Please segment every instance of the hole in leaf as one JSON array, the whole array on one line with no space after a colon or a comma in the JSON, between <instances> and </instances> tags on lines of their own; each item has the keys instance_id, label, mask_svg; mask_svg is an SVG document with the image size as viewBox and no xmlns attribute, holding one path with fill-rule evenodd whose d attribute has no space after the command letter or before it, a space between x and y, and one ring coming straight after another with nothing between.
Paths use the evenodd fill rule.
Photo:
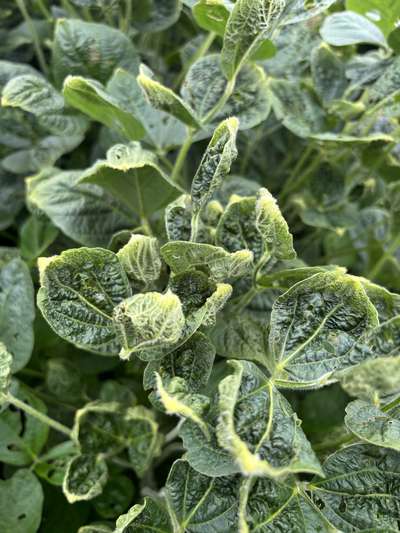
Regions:
<instances>
[{"instance_id":1,"label":"hole in leaf","mask_svg":"<svg viewBox=\"0 0 400 533\"><path fill-rule=\"evenodd\" d=\"M26 514L24 513L22 513L22 514L18 516L18 520L22 520L26 518Z\"/></svg>"}]
</instances>

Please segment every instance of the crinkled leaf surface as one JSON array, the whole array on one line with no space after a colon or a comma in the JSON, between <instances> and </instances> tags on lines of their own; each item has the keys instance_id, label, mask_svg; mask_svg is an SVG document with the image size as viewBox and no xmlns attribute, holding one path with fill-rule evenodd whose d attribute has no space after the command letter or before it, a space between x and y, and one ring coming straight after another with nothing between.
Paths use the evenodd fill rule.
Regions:
<instances>
[{"instance_id":1,"label":"crinkled leaf surface","mask_svg":"<svg viewBox=\"0 0 400 533\"><path fill-rule=\"evenodd\" d=\"M93 455L78 455L69 462L66 472L63 484L63 491L69 503L85 500L91 500L101 493L106 482L108 473L106 464L104 460Z\"/></svg>"}]
</instances>

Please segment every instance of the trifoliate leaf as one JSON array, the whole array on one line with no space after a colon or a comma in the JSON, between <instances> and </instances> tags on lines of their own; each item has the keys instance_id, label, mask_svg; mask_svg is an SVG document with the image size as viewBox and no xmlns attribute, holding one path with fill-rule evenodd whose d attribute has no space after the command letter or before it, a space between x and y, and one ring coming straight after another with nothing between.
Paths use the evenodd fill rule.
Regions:
<instances>
[{"instance_id":1,"label":"trifoliate leaf","mask_svg":"<svg viewBox=\"0 0 400 533\"><path fill-rule=\"evenodd\" d=\"M235 277L240 277L246 274L251 268L253 261L253 254L248 250L241 250L231 254L227 252L222 248L206 244L193 243L182 241L176 241L165 244L161 249L161 254L164 260L176 275L194 269L204 269L208 271L212 280L219 281Z\"/></svg>"},{"instance_id":2,"label":"trifoliate leaf","mask_svg":"<svg viewBox=\"0 0 400 533\"><path fill-rule=\"evenodd\" d=\"M145 217L149 215L163 207L179 195L181 191L176 185L172 183L157 164L153 153L142 149L139 143L131 143L127 145L115 145L108 151L106 160L100 160L82 174L80 184L92 183L100 186L112 194L117 199L141 217ZM154 195L154 188L158 190Z\"/></svg>"},{"instance_id":3,"label":"trifoliate leaf","mask_svg":"<svg viewBox=\"0 0 400 533\"><path fill-rule=\"evenodd\" d=\"M12 364L11 369L13 373L22 369L30 359L33 347L33 323L35 314L34 303L34 290L29 270L25 263L19 258L14 249L0 248L0 340L12 356Z\"/></svg>"},{"instance_id":4,"label":"trifoliate leaf","mask_svg":"<svg viewBox=\"0 0 400 533\"><path fill-rule=\"evenodd\" d=\"M134 353L149 350L166 349L175 345L182 336L185 323L185 319L179 298L169 291L164 294L153 292L142 294L138 294L122 302L114 311L114 322L122 347L120 358L127 359Z\"/></svg>"},{"instance_id":5,"label":"trifoliate leaf","mask_svg":"<svg viewBox=\"0 0 400 533\"><path fill-rule=\"evenodd\" d=\"M369 340L363 340L365 335L378 325L377 311L368 298L361 284L356 278L334 272L317 274L295 285L275 301L272 309L269 344L275 367L275 376L282 384L303 386L316 385L326 382L335 371L354 366L370 356L368 352Z\"/></svg>"},{"instance_id":6,"label":"trifoliate leaf","mask_svg":"<svg viewBox=\"0 0 400 533\"><path fill-rule=\"evenodd\" d=\"M128 109L126 109L111 95L107 92L100 82L76 76L68 76L65 81L63 87L63 95L68 104L89 116L91 118L107 126L116 131L128 139L133 141L138 140L144 137L145 131L140 120Z\"/></svg>"},{"instance_id":7,"label":"trifoliate leaf","mask_svg":"<svg viewBox=\"0 0 400 533\"><path fill-rule=\"evenodd\" d=\"M17 470L9 479L0 480L0 518L2 525L2 531L5 533L35 533L37 532L41 522L43 502L44 497L42 488L40 483L32 472L26 469Z\"/></svg>"},{"instance_id":8,"label":"trifoliate leaf","mask_svg":"<svg viewBox=\"0 0 400 533\"><path fill-rule=\"evenodd\" d=\"M72 18L70 19L58 19L56 26L52 51L52 70L57 83L60 87L67 75L85 76L103 83L109 79L116 67L122 67L134 73L138 72L138 58L136 50L128 37L118 30L102 24L85 22Z\"/></svg>"},{"instance_id":9,"label":"trifoliate leaf","mask_svg":"<svg viewBox=\"0 0 400 533\"><path fill-rule=\"evenodd\" d=\"M231 118L220 124L214 133L192 182L191 193L193 212L195 217L205 205L212 197L215 192L220 186L223 180L230 171L231 165L237 156L236 139L239 124L237 119Z\"/></svg>"},{"instance_id":10,"label":"trifoliate leaf","mask_svg":"<svg viewBox=\"0 0 400 533\"><path fill-rule=\"evenodd\" d=\"M143 68L137 79L152 106L157 109L170 114L191 128L198 129L200 125L199 121L194 112L181 98L170 89L148 76Z\"/></svg>"},{"instance_id":11,"label":"trifoliate leaf","mask_svg":"<svg viewBox=\"0 0 400 533\"><path fill-rule=\"evenodd\" d=\"M121 301L130 296L130 288L126 274L116 255L109 251L98 248L93 249L85 248L64 251L61 255L50 258L43 258L39 260L41 287L38 293L38 305L44 317L57 334L66 340L84 349L105 355L117 355L119 347L112 315L114 309Z\"/></svg>"},{"instance_id":12,"label":"trifoliate leaf","mask_svg":"<svg viewBox=\"0 0 400 533\"><path fill-rule=\"evenodd\" d=\"M227 81L222 72L218 55L212 54L198 60L190 69L184 81L182 88L182 97L201 119L207 119L207 131L213 132L222 121L230 117L236 117L239 121L239 129L245 130L255 127L268 117L271 109L271 100L268 91L267 79L264 70L253 64L246 65L239 74L232 94L221 109L215 108L223 97L227 87Z\"/></svg>"},{"instance_id":13,"label":"trifoliate leaf","mask_svg":"<svg viewBox=\"0 0 400 533\"><path fill-rule=\"evenodd\" d=\"M134 212L105 190L94 184L80 184L81 172L77 171L60 171L56 169L43 171L43 172L27 180L27 199L30 209L35 213L45 213L52 223L66 235L84 246L106 246L115 232L130 226L135 217ZM102 216L97 216L100 211Z\"/></svg>"},{"instance_id":14,"label":"trifoliate leaf","mask_svg":"<svg viewBox=\"0 0 400 533\"><path fill-rule=\"evenodd\" d=\"M248 362L230 361L235 373L222 380L219 386L219 403L220 415L217 433L219 445L229 452L237 463L244 476L255 476L280 477L292 472L311 472L322 475L322 471L317 458L300 427L300 423L287 401L275 388L273 384L253 363Z\"/></svg>"},{"instance_id":15,"label":"trifoliate leaf","mask_svg":"<svg viewBox=\"0 0 400 533\"><path fill-rule=\"evenodd\" d=\"M134 234L129 241L117 254L117 255L127 274L129 279L136 284L146 287L152 284L160 277L162 266L158 241L157 238Z\"/></svg>"},{"instance_id":16,"label":"trifoliate leaf","mask_svg":"<svg viewBox=\"0 0 400 533\"><path fill-rule=\"evenodd\" d=\"M346 408L345 424L349 430L359 438L367 443L395 450L400 451L400 412L398 407L385 412L372 404L361 400L357 400L350 403Z\"/></svg>"},{"instance_id":17,"label":"trifoliate leaf","mask_svg":"<svg viewBox=\"0 0 400 533\"><path fill-rule=\"evenodd\" d=\"M262 41L271 37L279 24L283 18L285 8L286 4L285 0L237 0L228 21L225 33L221 58L222 69L229 81L234 77L249 57L259 46Z\"/></svg>"},{"instance_id":18,"label":"trifoliate leaf","mask_svg":"<svg viewBox=\"0 0 400 533\"><path fill-rule=\"evenodd\" d=\"M107 465L104 460L94 455L79 455L70 461L67 468L63 484L63 491L69 503L73 503L80 501L90 500L101 494L103 488L107 481L108 473Z\"/></svg>"}]
</instances>

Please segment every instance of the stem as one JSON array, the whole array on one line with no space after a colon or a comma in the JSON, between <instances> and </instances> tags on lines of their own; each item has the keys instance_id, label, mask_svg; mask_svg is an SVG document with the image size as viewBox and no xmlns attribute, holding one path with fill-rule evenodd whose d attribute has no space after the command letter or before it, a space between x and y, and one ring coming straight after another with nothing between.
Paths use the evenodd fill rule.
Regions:
<instances>
[{"instance_id":1,"label":"stem","mask_svg":"<svg viewBox=\"0 0 400 533\"><path fill-rule=\"evenodd\" d=\"M43 2L43 0L36 0L36 3L43 16L49 21L52 21L52 16L50 11L47 7Z\"/></svg>"},{"instance_id":2,"label":"stem","mask_svg":"<svg viewBox=\"0 0 400 533\"><path fill-rule=\"evenodd\" d=\"M36 56L40 67L44 74L48 77L49 75L49 71L37 32L34 24L26 8L24 0L16 0L16 3L28 27L31 34Z\"/></svg>"},{"instance_id":3,"label":"stem","mask_svg":"<svg viewBox=\"0 0 400 533\"><path fill-rule=\"evenodd\" d=\"M310 144L303 153L303 154L293 169L282 190L279 197L280 201L284 200L293 189L296 186L297 176L312 153L314 148L312 144Z\"/></svg>"},{"instance_id":4,"label":"stem","mask_svg":"<svg viewBox=\"0 0 400 533\"><path fill-rule=\"evenodd\" d=\"M132 16L132 0L126 0L126 7L124 21L123 27L123 31L125 31L125 33L129 33L130 27L130 23Z\"/></svg>"},{"instance_id":5,"label":"stem","mask_svg":"<svg viewBox=\"0 0 400 533\"><path fill-rule=\"evenodd\" d=\"M71 439L72 437L72 431L66 426L54 420L43 413L35 409L29 405L15 397L10 393L3 395L5 400L19 409L57 431L66 435Z\"/></svg>"},{"instance_id":6,"label":"stem","mask_svg":"<svg viewBox=\"0 0 400 533\"><path fill-rule=\"evenodd\" d=\"M319 444L313 445L314 451L319 452L323 452L338 448L340 446L354 442L358 440L355 436L350 433L339 437L335 440L323 442Z\"/></svg>"},{"instance_id":7,"label":"stem","mask_svg":"<svg viewBox=\"0 0 400 533\"><path fill-rule=\"evenodd\" d=\"M171 180L176 183L179 183L180 174L185 161L187 155L192 145L193 141L193 137L194 131L190 128L188 128L187 138L184 143L181 147L174 165L171 176Z\"/></svg>"},{"instance_id":8,"label":"stem","mask_svg":"<svg viewBox=\"0 0 400 533\"><path fill-rule=\"evenodd\" d=\"M179 435L179 433L183 423L183 420L180 420L174 428L168 433L165 436L164 442L168 444L169 443L176 439Z\"/></svg>"},{"instance_id":9,"label":"stem","mask_svg":"<svg viewBox=\"0 0 400 533\"><path fill-rule=\"evenodd\" d=\"M400 405L400 396L399 396L383 407L382 410L383 412L387 412Z\"/></svg>"},{"instance_id":10,"label":"stem","mask_svg":"<svg viewBox=\"0 0 400 533\"><path fill-rule=\"evenodd\" d=\"M71 17L76 18L80 18L78 13L72 5L70 4L69 0L61 0L62 7L63 7Z\"/></svg>"},{"instance_id":11,"label":"stem","mask_svg":"<svg viewBox=\"0 0 400 533\"><path fill-rule=\"evenodd\" d=\"M381 270L385 263L396 251L400 246L400 233L394 240L387 250L377 262L367 275L368 278L372 281L378 276Z\"/></svg>"},{"instance_id":12,"label":"stem","mask_svg":"<svg viewBox=\"0 0 400 533\"><path fill-rule=\"evenodd\" d=\"M198 235L199 228L200 212L198 211L193 215L191 223L191 232L190 241L192 242L196 242Z\"/></svg>"},{"instance_id":13,"label":"stem","mask_svg":"<svg viewBox=\"0 0 400 533\"><path fill-rule=\"evenodd\" d=\"M202 44L189 60L178 77L175 83L175 89L179 87L185 78L189 70L195 62L196 62L206 54L212 45L217 35L212 31L207 37Z\"/></svg>"},{"instance_id":14,"label":"stem","mask_svg":"<svg viewBox=\"0 0 400 533\"><path fill-rule=\"evenodd\" d=\"M203 119L203 124L209 123L223 108L229 99L232 94L234 90L236 81L236 77L229 80L227 84L224 92L219 100Z\"/></svg>"}]
</instances>

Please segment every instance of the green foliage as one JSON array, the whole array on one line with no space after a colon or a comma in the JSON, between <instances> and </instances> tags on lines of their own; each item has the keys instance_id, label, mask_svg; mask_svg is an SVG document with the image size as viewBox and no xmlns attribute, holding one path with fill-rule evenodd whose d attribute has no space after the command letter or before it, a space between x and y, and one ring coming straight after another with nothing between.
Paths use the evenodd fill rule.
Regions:
<instances>
[{"instance_id":1,"label":"green foliage","mask_svg":"<svg viewBox=\"0 0 400 533\"><path fill-rule=\"evenodd\" d=\"M0 8L0 463L0 531L7 533L237 533L399 533L400 395L400 140L399 9L397 0L53 0L2 0Z\"/></svg>"}]
</instances>

